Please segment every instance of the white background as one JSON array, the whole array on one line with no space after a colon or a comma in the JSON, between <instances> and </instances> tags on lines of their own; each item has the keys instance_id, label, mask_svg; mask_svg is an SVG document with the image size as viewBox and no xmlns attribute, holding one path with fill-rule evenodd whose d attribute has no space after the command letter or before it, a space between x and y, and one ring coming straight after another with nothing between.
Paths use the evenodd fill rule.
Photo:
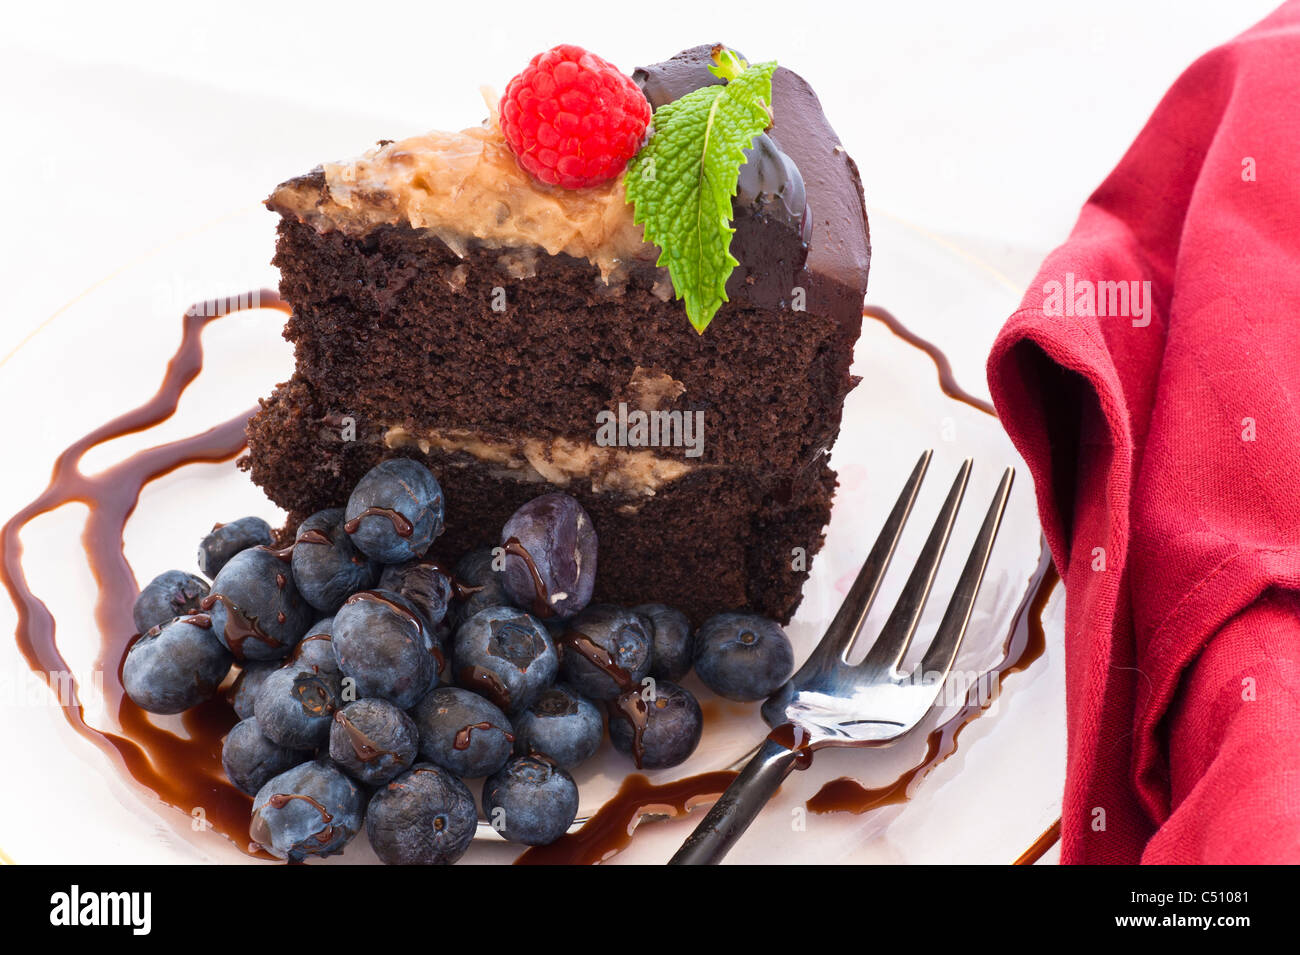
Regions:
<instances>
[{"instance_id":1,"label":"white background","mask_svg":"<svg viewBox=\"0 0 1300 955\"><path fill-rule=\"evenodd\" d=\"M628 70L697 43L723 41L756 58L775 58L809 78L861 172L877 234L924 233L999 272L1012 289L1028 283L1040 258L1067 234L1081 204L1117 161L1167 87L1193 58L1267 14L1271 2L1159 2L1096 0L1085 5L1010 0L928 4L815 2L526 4L500 0L490 5L226 2L218 5L45 3L7 11L0 47L0 120L5 228L0 229L0 393L19 362L4 366L67 303L110 274L195 228L257 205L275 184L326 159L352 156L377 139L476 124L484 114L479 84L500 90L534 53L559 42L577 42ZM982 743L993 781L1026 795L1029 839L1050 819L1064 759L1059 652L1048 651L1045 679L1010 699L1013 734ZM950 353L964 387L984 394L983 359L1014 298L1004 308L979 306L921 329ZM154 389L158 363L140 358L141 375L134 375L130 326L115 343L94 340L125 381L106 403L123 408ZM879 249L871 286L890 303L924 297L925 270L890 270L897 246ZM57 422L8 413L12 443L26 431L51 454L87 428L65 414ZM43 466L0 469L0 511L6 516L40 490L46 473ZM219 287L173 290L178 310L193 299L248 286L213 264L196 272ZM95 423L106 417L94 393L66 403ZM991 783L986 798L1015 812L1027 811ZM49 387L75 393L79 382L54 380ZM13 612L3 605L0 626L8 631ZM949 858L952 851L935 845L929 858ZM271 255L269 212L264 255Z\"/></svg>"}]
</instances>

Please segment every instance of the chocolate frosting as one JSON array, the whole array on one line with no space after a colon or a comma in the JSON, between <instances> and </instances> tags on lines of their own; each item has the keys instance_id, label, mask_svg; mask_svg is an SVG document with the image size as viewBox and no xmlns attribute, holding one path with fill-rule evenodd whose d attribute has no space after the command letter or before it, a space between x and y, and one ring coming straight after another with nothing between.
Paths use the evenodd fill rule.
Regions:
<instances>
[{"instance_id":1,"label":"chocolate frosting","mask_svg":"<svg viewBox=\"0 0 1300 955\"><path fill-rule=\"evenodd\" d=\"M729 297L763 307L789 306L793 287L805 288L807 311L840 317L853 329L849 341L857 338L870 261L870 243L864 197L858 169L825 117L818 98L806 81L789 69L778 67L773 78L773 123L765 135L778 152L791 160L801 180L801 191L780 167L781 159L758 140L742 173L736 203L732 254L741 262L728 283ZM710 71L712 43L685 50L666 61L637 69L632 75L655 107L696 89L725 82ZM798 201L797 192L803 191L807 222L793 229L789 216L773 215L774 198L764 203L746 202L747 194L771 193L773 180L785 179L789 192L778 201L787 210ZM760 164L749 169L757 152Z\"/></svg>"}]
</instances>

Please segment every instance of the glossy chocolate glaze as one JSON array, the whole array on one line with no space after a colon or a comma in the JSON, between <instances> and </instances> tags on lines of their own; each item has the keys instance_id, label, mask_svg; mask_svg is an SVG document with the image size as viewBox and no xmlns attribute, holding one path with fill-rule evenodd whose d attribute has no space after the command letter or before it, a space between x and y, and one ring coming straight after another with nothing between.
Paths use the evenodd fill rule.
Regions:
<instances>
[{"instance_id":1,"label":"glossy chocolate glaze","mask_svg":"<svg viewBox=\"0 0 1300 955\"><path fill-rule=\"evenodd\" d=\"M364 518L374 516L386 518L390 521L396 534L402 538L408 538L413 534L414 528L411 522L398 511L387 508L373 506L367 508L356 517L347 521L342 525L345 532L350 535L355 534Z\"/></svg>"},{"instance_id":2,"label":"glossy chocolate glaze","mask_svg":"<svg viewBox=\"0 0 1300 955\"><path fill-rule=\"evenodd\" d=\"M420 563L430 567L449 580L452 593L456 599L463 600L484 589L483 587L471 585L457 578L453 570L444 563L432 558L426 557L421 559Z\"/></svg>"},{"instance_id":3,"label":"glossy chocolate glaze","mask_svg":"<svg viewBox=\"0 0 1300 955\"><path fill-rule=\"evenodd\" d=\"M766 303L785 302L798 282L798 273L805 266L812 234L812 214L803 177L796 162L780 148L770 135L762 132L745 152L746 159L740 170L733 206L734 234L730 248L739 263L728 281L728 295ZM712 48L698 47L663 63L637 69L632 75L655 110L697 89L723 83L708 68L712 60Z\"/></svg>"},{"instance_id":4,"label":"glossy chocolate glaze","mask_svg":"<svg viewBox=\"0 0 1300 955\"><path fill-rule=\"evenodd\" d=\"M335 828L332 823L333 815L318 801L308 795L300 794L273 794L267 801L268 807L281 810L294 800L305 802L319 813L323 827L312 836L322 845L330 843L335 837ZM253 825L251 835L264 844L269 840L269 830L259 816Z\"/></svg>"},{"instance_id":5,"label":"glossy chocolate glaze","mask_svg":"<svg viewBox=\"0 0 1300 955\"><path fill-rule=\"evenodd\" d=\"M619 696L607 703L607 711L610 719L620 718L626 720L632 728L632 754L636 768L642 768L644 753L644 734L648 719L648 709L641 695L639 686L633 681L629 672L615 661L611 654L580 631L569 628L555 642L559 654L573 653L580 656L611 679L619 689Z\"/></svg>"},{"instance_id":6,"label":"glossy chocolate glaze","mask_svg":"<svg viewBox=\"0 0 1300 955\"><path fill-rule=\"evenodd\" d=\"M789 158L800 176L808 217L807 231L794 232L776 211L780 206L798 205L798 187L791 183L779 202L769 201L764 209L738 202L732 252L741 263L728 285L729 296L763 307L786 307L795 285L807 290L807 311L839 318L844 326L849 349L858 336L870 262L870 240L860 173L826 118L818 98L805 79L783 66L773 76L773 122L766 134L777 153ZM709 70L714 44L705 44L685 50L666 61L637 69L633 75L654 105L675 99L697 88L723 82ZM773 179L790 178L774 152L770 157L760 145L759 156L768 160L761 169L742 167L741 189L746 193L771 194ZM806 259L800 252L806 244Z\"/></svg>"},{"instance_id":7,"label":"glossy chocolate glaze","mask_svg":"<svg viewBox=\"0 0 1300 955\"><path fill-rule=\"evenodd\" d=\"M358 760L364 763L373 761L385 755L394 756L396 759L397 754L379 747L375 741L357 727L341 708L334 713L334 721L342 727Z\"/></svg>"},{"instance_id":8,"label":"glossy chocolate glaze","mask_svg":"<svg viewBox=\"0 0 1300 955\"><path fill-rule=\"evenodd\" d=\"M285 563L291 563L293 551L296 541L283 547L278 548L270 546L259 545L259 549L266 551ZM283 583L280 583L280 587L283 588Z\"/></svg>"},{"instance_id":9,"label":"glossy chocolate glaze","mask_svg":"<svg viewBox=\"0 0 1300 955\"><path fill-rule=\"evenodd\" d=\"M531 605L532 615L545 619L555 616L555 611L550 601L549 591L532 556L517 538L510 537L503 548L506 555L516 557L524 561L534 587L534 595Z\"/></svg>"},{"instance_id":10,"label":"glossy chocolate glaze","mask_svg":"<svg viewBox=\"0 0 1300 955\"><path fill-rule=\"evenodd\" d=\"M467 750L471 744L473 732L495 730L502 732L507 741L512 743L516 740L514 735L487 721L483 721L465 726L458 730L453 739L453 749L460 751Z\"/></svg>"},{"instance_id":11,"label":"glossy chocolate glaze","mask_svg":"<svg viewBox=\"0 0 1300 955\"><path fill-rule=\"evenodd\" d=\"M415 626L417 633L423 634L425 629L423 622L417 614L411 612L408 608L397 602L389 599L379 592L367 590L354 593L345 600L344 605L348 605L363 602L377 603L383 605Z\"/></svg>"},{"instance_id":12,"label":"glossy chocolate glaze","mask_svg":"<svg viewBox=\"0 0 1300 955\"><path fill-rule=\"evenodd\" d=\"M344 606L361 602L369 602L381 604L414 626L417 636L422 637L426 636L426 627L418 614L413 613L403 605L386 597L382 593L367 590L358 592L345 599ZM435 658L437 665L437 672L441 673L446 663L445 657L441 649L436 643L430 640L429 652Z\"/></svg>"},{"instance_id":13,"label":"glossy chocolate glaze","mask_svg":"<svg viewBox=\"0 0 1300 955\"><path fill-rule=\"evenodd\" d=\"M284 666L298 662L302 654L305 645L313 641L328 641L332 642L332 635L318 632L310 634L301 639L286 658L283 663ZM318 667L313 665L312 670L318 670Z\"/></svg>"},{"instance_id":14,"label":"glossy chocolate glaze","mask_svg":"<svg viewBox=\"0 0 1300 955\"><path fill-rule=\"evenodd\" d=\"M209 594L200 601L201 611L211 611L219 601L225 609L226 622L223 633L228 647L237 661L241 662L246 658L242 647L247 640L252 639L274 648L280 647L280 641L266 633L256 622L248 617L237 607L221 594Z\"/></svg>"},{"instance_id":15,"label":"glossy chocolate glaze","mask_svg":"<svg viewBox=\"0 0 1300 955\"><path fill-rule=\"evenodd\" d=\"M622 691L616 699L610 702L607 707L610 719L620 718L626 721L632 728L632 753L634 764L638 769L643 768L645 750L644 736L648 723L649 707L637 687L628 687Z\"/></svg>"},{"instance_id":16,"label":"glossy chocolate glaze","mask_svg":"<svg viewBox=\"0 0 1300 955\"><path fill-rule=\"evenodd\" d=\"M511 709L511 694L497 674L486 668L475 665L460 668L457 674L457 681L460 686L470 689L486 698L504 712Z\"/></svg>"}]
</instances>

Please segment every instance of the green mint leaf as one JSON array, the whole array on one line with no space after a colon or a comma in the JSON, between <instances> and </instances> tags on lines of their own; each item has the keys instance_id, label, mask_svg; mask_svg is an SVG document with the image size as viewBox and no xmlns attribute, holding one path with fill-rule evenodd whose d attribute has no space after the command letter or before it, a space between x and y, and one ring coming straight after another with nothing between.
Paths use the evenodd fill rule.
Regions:
<instances>
[{"instance_id":1,"label":"green mint leaf","mask_svg":"<svg viewBox=\"0 0 1300 955\"><path fill-rule=\"evenodd\" d=\"M702 335L726 297L725 286L738 261L730 254L732 207L745 150L770 123L771 82L776 62L750 65L723 47L714 56L713 72L728 82L695 90L655 110L652 137L629 164L625 181L627 200L634 204L634 221L644 227L645 238L662 250L657 264L668 268L677 299L683 300L690 323Z\"/></svg>"}]
</instances>

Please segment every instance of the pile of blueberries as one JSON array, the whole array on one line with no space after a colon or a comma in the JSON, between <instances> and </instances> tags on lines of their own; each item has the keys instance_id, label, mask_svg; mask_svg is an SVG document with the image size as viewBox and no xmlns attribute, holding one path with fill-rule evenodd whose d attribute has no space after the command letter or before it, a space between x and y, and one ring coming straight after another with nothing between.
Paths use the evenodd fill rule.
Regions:
<instances>
[{"instance_id":1,"label":"pile of blueberries","mask_svg":"<svg viewBox=\"0 0 1300 955\"><path fill-rule=\"evenodd\" d=\"M452 570L425 556L443 528L444 496L435 475L414 459L383 460L360 480L344 508L321 511L301 522L290 546L276 548L269 524L253 516L215 527L199 546L199 576L169 570L144 587L133 607L138 636L121 665L124 688L134 703L153 713L176 714L214 697L238 664L227 694L240 720L223 740L222 761L231 783L254 797L250 838L278 857L293 861L340 852L364 825L375 854L389 864L448 864L464 855L479 825L479 809L464 779L482 779L482 815L508 841L529 845L549 844L567 831L577 815L578 791L570 771L596 753L607 726L613 746L646 770L674 766L689 758L701 738L703 717L694 695L677 683L693 666L701 681L719 695L738 701L764 700L786 682L794 665L790 642L777 622L748 614L722 613L693 633L685 614L659 603L626 608L591 602L597 569L597 536L589 515L573 497L551 492L525 503L501 528L500 545L470 552Z\"/></svg>"}]
</instances>

